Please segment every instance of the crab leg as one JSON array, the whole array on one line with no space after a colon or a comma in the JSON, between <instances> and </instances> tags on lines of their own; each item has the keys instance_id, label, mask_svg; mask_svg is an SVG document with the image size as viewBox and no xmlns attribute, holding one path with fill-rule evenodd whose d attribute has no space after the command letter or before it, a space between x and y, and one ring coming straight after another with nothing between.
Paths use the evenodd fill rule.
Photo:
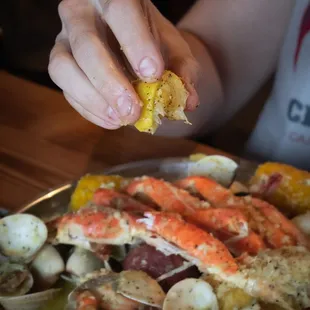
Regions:
<instances>
[{"instance_id":1,"label":"crab leg","mask_svg":"<svg viewBox=\"0 0 310 310\"><path fill-rule=\"evenodd\" d=\"M183 214L184 218L196 225L206 229L214 233L218 233L218 235L223 235L224 239L240 235L244 236L248 235L248 228L247 221L243 213L238 210L233 210L229 208L218 209L216 208L209 208L207 209L199 209Z\"/></svg>"},{"instance_id":2,"label":"crab leg","mask_svg":"<svg viewBox=\"0 0 310 310\"><path fill-rule=\"evenodd\" d=\"M191 195L186 191L177 188L167 182L153 178L147 177L143 177L132 182L125 190L132 196L139 196L139 194L143 194L156 203L159 208L164 211L174 212L183 216L199 225L201 225L212 230L220 230L230 236L248 233L247 221L243 214L238 210L234 210L232 211L227 209L223 211L215 208L210 208L210 205L202 202L197 198ZM224 212L228 210L228 214Z\"/></svg>"},{"instance_id":3,"label":"crab leg","mask_svg":"<svg viewBox=\"0 0 310 310\"><path fill-rule=\"evenodd\" d=\"M180 208L171 206L167 208L163 207L161 209L178 213L182 215L193 215L188 217L194 219L196 225L204 226L205 227L212 231L221 230L221 232L229 237L235 236L239 233L248 234L247 226L247 222L245 217L241 211L228 208L219 209L213 208L204 208L198 209L192 208L190 204L178 212ZM157 211L152 208L141 203L128 195L109 189L100 189L95 192L93 198L94 203L99 206L107 206L112 208L136 213L140 211L144 212L149 211ZM173 200L168 201L176 204L180 201ZM187 195L190 195L186 192L183 192ZM195 197L190 197L195 200ZM195 202L199 204L199 201Z\"/></svg>"},{"instance_id":4,"label":"crab leg","mask_svg":"<svg viewBox=\"0 0 310 310\"><path fill-rule=\"evenodd\" d=\"M103 189L98 189L94 194L92 200L96 205L101 206L106 206L110 207L114 209L121 210L129 212L143 212L150 211L153 209L152 208L144 204L143 204L127 195L119 192L112 189L105 189L101 188Z\"/></svg>"},{"instance_id":5,"label":"crab leg","mask_svg":"<svg viewBox=\"0 0 310 310\"><path fill-rule=\"evenodd\" d=\"M295 240L295 244L304 246L310 250L310 241L308 237L302 232L301 232L293 222L285 217L282 213L269 203L260 199L251 197L251 204L258 208L262 214L272 222L276 227L280 227L286 234L291 236Z\"/></svg>"},{"instance_id":6,"label":"crab leg","mask_svg":"<svg viewBox=\"0 0 310 310\"><path fill-rule=\"evenodd\" d=\"M191 194L198 194L215 206L222 208L223 207L237 208L243 210L248 217L250 226L254 231L259 233L270 246L274 248L279 248L285 245L293 245L293 240L289 237L285 235L283 231L271 224L268 219L261 214L254 206L248 204L245 199L240 199L239 197L235 196L228 190L213 180L205 177L187 177L187 178L180 180L175 183L178 187L188 190Z\"/></svg>"},{"instance_id":7,"label":"crab leg","mask_svg":"<svg viewBox=\"0 0 310 310\"><path fill-rule=\"evenodd\" d=\"M195 225L203 226L209 229L212 233L219 229L225 229L225 233L223 230L221 233L230 237L235 236L241 229L247 234L247 227L245 218L242 213L230 208L217 209L211 208L205 209L197 209L197 211L193 210L192 212L195 212L195 220ZM109 189L99 189L94 193L93 200L94 203L99 206L107 206L112 208L136 213L140 211L144 212L149 211L157 211L145 205L125 194Z\"/></svg>"},{"instance_id":8,"label":"crab leg","mask_svg":"<svg viewBox=\"0 0 310 310\"><path fill-rule=\"evenodd\" d=\"M209 178L203 177L188 177L175 183L178 187L189 190L192 193L199 194L210 203L218 207L232 207L242 209L248 214L251 228L261 234L271 247L278 248L287 245L302 245L309 248L309 242L305 236L298 230L294 224L283 215L273 206L268 203L258 199L250 197L239 197L235 196L228 190Z\"/></svg>"},{"instance_id":9,"label":"crab leg","mask_svg":"<svg viewBox=\"0 0 310 310\"><path fill-rule=\"evenodd\" d=\"M251 254L257 254L259 250L266 248L261 238L253 232L248 230L246 218L242 212L231 208L202 208L189 211L187 211L188 215L183 217L188 221L212 233L217 238L225 243L233 254L238 255L244 252ZM127 195L110 189L99 189L94 194L93 201L96 205L103 206L108 206L116 209L120 209L126 211L131 211L136 213L142 211L152 211L152 208L143 204ZM248 236L236 235L243 230L243 234Z\"/></svg>"},{"instance_id":10,"label":"crab leg","mask_svg":"<svg viewBox=\"0 0 310 310\"><path fill-rule=\"evenodd\" d=\"M153 246L156 241L159 249L162 243L169 243L171 248L184 258L188 260L193 261L205 272L230 274L236 271L238 267L235 261L224 244L205 231L183 220L180 216L173 213L168 213L156 212L158 213L146 212L145 214L148 218L139 218L127 212L108 208L86 207L81 209L77 212L68 214L62 217L58 223L56 240L60 243L71 244L83 246L88 245L88 243L111 244L118 245L134 243L138 238ZM149 220L153 215L154 221Z\"/></svg>"},{"instance_id":11,"label":"crab leg","mask_svg":"<svg viewBox=\"0 0 310 310\"><path fill-rule=\"evenodd\" d=\"M158 179L150 177L140 177L142 178L137 178L130 182L125 190L130 196L134 196L138 197L142 196L144 200L148 198L148 201L155 202L160 208L182 214L198 209L206 209L210 207L209 203L200 201L199 199L193 196L185 190L180 189L168 182Z\"/></svg>"},{"instance_id":12,"label":"crab leg","mask_svg":"<svg viewBox=\"0 0 310 310\"><path fill-rule=\"evenodd\" d=\"M181 216L175 213L165 212L155 212L147 212L143 215L147 218L139 219L138 222L145 224L147 229L152 231L163 237L168 241L174 244L185 251L196 260L196 264L203 269L206 266L214 266L207 271L212 269L213 273L220 274L222 270L226 273L232 273L236 272L238 268L236 263L225 246L218 240L212 237L210 234L194 225L183 220Z\"/></svg>"},{"instance_id":13,"label":"crab leg","mask_svg":"<svg viewBox=\"0 0 310 310\"><path fill-rule=\"evenodd\" d=\"M94 310L98 309L99 305L99 303L97 300L97 299L94 294L87 290L83 291L77 298L77 305L76 309L79 310Z\"/></svg>"},{"instance_id":14,"label":"crab leg","mask_svg":"<svg viewBox=\"0 0 310 310\"><path fill-rule=\"evenodd\" d=\"M231 252L237 256L238 256L244 253L248 253L250 255L256 255L262 250L266 249L266 246L264 242L260 236L251 230L249 230L248 236L244 237L243 236L239 236L233 237L225 241L224 244L228 247Z\"/></svg>"},{"instance_id":15,"label":"crab leg","mask_svg":"<svg viewBox=\"0 0 310 310\"><path fill-rule=\"evenodd\" d=\"M264 243L260 237L248 229L248 221L242 210L227 208L211 208L209 205L188 193L188 192L178 188L167 182L153 178L146 177L133 180L126 189L129 194L138 197L142 193L144 198L146 196L157 204L161 210L166 211L175 212L182 215L188 221L205 229L213 234L227 245L229 244L229 249L236 255L243 253L245 251L252 254L256 254L261 249L265 248ZM237 236L239 238L233 238Z\"/></svg>"},{"instance_id":16,"label":"crab leg","mask_svg":"<svg viewBox=\"0 0 310 310\"><path fill-rule=\"evenodd\" d=\"M105 207L103 208L95 206L85 207L74 213L69 213L58 219L56 236L55 241L59 243L70 244L76 245L88 249L90 248L92 243L98 244L117 245L133 242L133 236L139 228L139 226L136 222L135 216L131 216L127 213Z\"/></svg>"}]
</instances>

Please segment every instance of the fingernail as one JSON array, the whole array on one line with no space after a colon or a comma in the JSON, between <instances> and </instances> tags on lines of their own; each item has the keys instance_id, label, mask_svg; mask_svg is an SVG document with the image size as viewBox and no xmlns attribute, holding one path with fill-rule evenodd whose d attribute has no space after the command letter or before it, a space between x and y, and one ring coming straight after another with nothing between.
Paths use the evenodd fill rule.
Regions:
<instances>
[{"instance_id":1,"label":"fingernail","mask_svg":"<svg viewBox=\"0 0 310 310\"><path fill-rule=\"evenodd\" d=\"M147 78L148 77L153 77L156 73L157 70L155 61L152 59L148 57L146 57L140 62L139 69L140 73L143 77Z\"/></svg>"},{"instance_id":2,"label":"fingernail","mask_svg":"<svg viewBox=\"0 0 310 310\"><path fill-rule=\"evenodd\" d=\"M113 120L114 121L118 121L119 123L120 119L119 116L116 112L112 107L109 107L108 110L108 115L109 119Z\"/></svg>"},{"instance_id":3,"label":"fingernail","mask_svg":"<svg viewBox=\"0 0 310 310\"><path fill-rule=\"evenodd\" d=\"M126 94L120 96L117 101L117 109L121 117L122 116L129 116L131 112L132 108L132 101L130 97Z\"/></svg>"},{"instance_id":4,"label":"fingernail","mask_svg":"<svg viewBox=\"0 0 310 310\"><path fill-rule=\"evenodd\" d=\"M186 109L184 110L190 111L194 111L199 105L199 97L195 88L192 84L188 83L186 85L186 89L188 90L189 94L186 104Z\"/></svg>"}]
</instances>

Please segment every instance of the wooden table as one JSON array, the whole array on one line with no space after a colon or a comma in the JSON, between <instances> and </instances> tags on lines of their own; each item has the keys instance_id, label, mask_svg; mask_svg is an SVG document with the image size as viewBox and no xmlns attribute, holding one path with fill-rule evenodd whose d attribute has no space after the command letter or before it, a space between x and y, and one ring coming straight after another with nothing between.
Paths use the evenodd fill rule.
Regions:
<instances>
[{"instance_id":1,"label":"wooden table","mask_svg":"<svg viewBox=\"0 0 310 310\"><path fill-rule=\"evenodd\" d=\"M186 156L193 152L216 153L223 153L215 149L186 140L156 137L140 133L133 129L128 127L113 131L108 131L94 125L80 117L78 113L73 110L60 93L11 75L0 70L0 102L1 106L0 121L0 208L4 208L14 211L48 189L79 177L84 173L99 170L114 165L139 160L172 156Z\"/></svg>"}]
</instances>

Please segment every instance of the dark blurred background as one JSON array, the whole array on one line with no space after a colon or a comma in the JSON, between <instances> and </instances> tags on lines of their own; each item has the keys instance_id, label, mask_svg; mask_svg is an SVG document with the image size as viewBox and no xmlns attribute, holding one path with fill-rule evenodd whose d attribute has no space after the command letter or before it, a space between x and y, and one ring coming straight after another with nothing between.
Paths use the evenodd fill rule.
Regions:
<instances>
[{"instance_id":1,"label":"dark blurred background","mask_svg":"<svg viewBox=\"0 0 310 310\"><path fill-rule=\"evenodd\" d=\"M61 0L0 0L0 28L2 29L0 45L0 55L1 67L12 73L34 81L49 87L57 88L50 79L47 72L48 57L56 36L59 32L61 27L57 9ZM165 16L175 24L196 0L153 0L153 2L161 12Z\"/></svg>"}]
</instances>

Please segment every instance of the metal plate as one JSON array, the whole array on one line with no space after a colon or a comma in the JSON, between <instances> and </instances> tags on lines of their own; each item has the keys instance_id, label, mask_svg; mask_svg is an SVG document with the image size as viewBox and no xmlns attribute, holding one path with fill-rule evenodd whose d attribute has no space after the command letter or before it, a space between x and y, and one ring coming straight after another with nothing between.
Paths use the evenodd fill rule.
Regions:
<instances>
[{"instance_id":1,"label":"metal plate","mask_svg":"<svg viewBox=\"0 0 310 310\"><path fill-rule=\"evenodd\" d=\"M130 178L145 175L152 176L158 178L162 178L168 181L172 181L190 175L190 166L194 163L187 158L179 157L172 158L156 159L133 162L116 166L97 173L109 175L115 174ZM29 203L19 210L18 213L24 212L33 214L43 219L50 219L67 212L71 196L76 186L77 182L76 180L70 183L64 184L45 193ZM235 180L246 182L248 178L252 175L257 167L257 163L250 162L245 160L237 160L238 167L236 171Z\"/></svg>"},{"instance_id":2,"label":"metal plate","mask_svg":"<svg viewBox=\"0 0 310 310\"><path fill-rule=\"evenodd\" d=\"M168 181L183 177L188 176L189 159L180 157L181 158L170 158L150 160L140 161L116 166L97 173L102 174L118 174L125 177L133 177L145 175L153 176L158 178L162 178ZM49 219L64 213L68 210L68 205L70 201L70 198L76 186L77 181L72 181L74 182L64 184L45 193L24 206L17 213L25 212L23 213L29 213L37 216L43 219Z\"/></svg>"}]
</instances>

